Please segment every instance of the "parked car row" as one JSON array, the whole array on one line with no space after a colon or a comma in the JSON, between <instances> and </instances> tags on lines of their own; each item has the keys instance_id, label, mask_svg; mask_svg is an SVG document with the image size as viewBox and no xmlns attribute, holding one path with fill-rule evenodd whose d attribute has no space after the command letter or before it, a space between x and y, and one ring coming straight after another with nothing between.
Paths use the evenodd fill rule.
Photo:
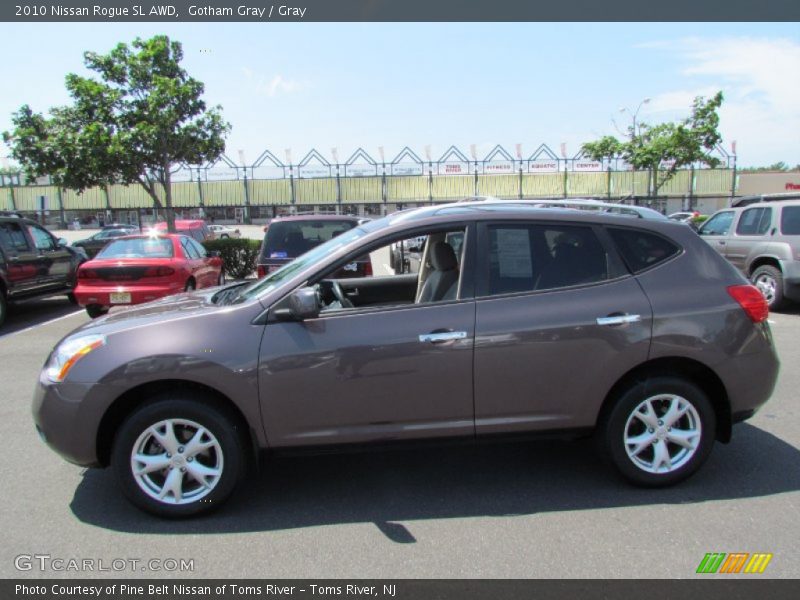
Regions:
<instances>
[{"instance_id":1,"label":"parked car row","mask_svg":"<svg viewBox=\"0 0 800 600\"><path fill-rule=\"evenodd\" d=\"M611 463L630 482L651 487L675 484L696 472L709 456L715 441L729 442L734 424L752 416L771 395L779 368L762 294L688 227L665 219L641 218L567 208L542 209L518 203L472 202L422 208L362 224L342 217L283 219L269 225L262 256L264 277L253 282L180 294L94 320L66 336L54 349L43 368L33 402L34 421L42 439L73 464L113 467L122 491L138 508L163 516L182 517L213 510L230 497L259 453L436 439L475 441L510 435L596 436ZM366 266L353 277L346 267L409 240L421 238L419 272L374 275ZM192 241L184 236L135 237L110 243L133 245L135 254L175 254Z\"/></svg>"},{"instance_id":2,"label":"parked car row","mask_svg":"<svg viewBox=\"0 0 800 600\"><path fill-rule=\"evenodd\" d=\"M787 307L791 302L800 302L800 201L788 200L750 204L744 207L728 208L716 212L699 228L698 233L713 248L742 272L764 295L771 310L780 310Z\"/></svg>"}]
</instances>

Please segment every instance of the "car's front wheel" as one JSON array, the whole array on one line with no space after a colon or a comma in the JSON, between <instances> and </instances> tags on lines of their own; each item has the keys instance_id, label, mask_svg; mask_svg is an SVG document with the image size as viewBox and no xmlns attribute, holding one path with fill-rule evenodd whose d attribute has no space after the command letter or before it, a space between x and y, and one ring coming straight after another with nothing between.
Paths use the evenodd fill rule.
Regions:
<instances>
[{"instance_id":1,"label":"car's front wheel","mask_svg":"<svg viewBox=\"0 0 800 600\"><path fill-rule=\"evenodd\" d=\"M716 424L715 412L707 396L699 387L684 379L664 376L646 379L631 386L619 396L602 425L607 454L623 476L637 485L656 487L674 484L692 475L708 458L714 443Z\"/></svg>"},{"instance_id":2,"label":"car's front wheel","mask_svg":"<svg viewBox=\"0 0 800 600\"><path fill-rule=\"evenodd\" d=\"M223 412L207 404L181 396L166 395L134 412L121 426L115 438L112 453L112 466L124 493L131 502L143 510L162 517L185 517L211 511L220 505L229 497L244 474L245 460L242 437L233 419Z\"/></svg>"}]
</instances>

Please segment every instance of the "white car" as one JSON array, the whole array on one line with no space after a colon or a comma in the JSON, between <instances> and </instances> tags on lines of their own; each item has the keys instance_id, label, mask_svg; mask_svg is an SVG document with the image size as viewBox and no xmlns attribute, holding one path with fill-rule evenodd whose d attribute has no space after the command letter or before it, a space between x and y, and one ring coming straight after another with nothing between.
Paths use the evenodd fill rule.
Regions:
<instances>
[{"instance_id":1,"label":"white car","mask_svg":"<svg viewBox=\"0 0 800 600\"><path fill-rule=\"evenodd\" d=\"M241 238L241 233L239 229L235 229L224 225L220 225L212 224L207 227L213 232L216 239L235 238Z\"/></svg>"}]
</instances>

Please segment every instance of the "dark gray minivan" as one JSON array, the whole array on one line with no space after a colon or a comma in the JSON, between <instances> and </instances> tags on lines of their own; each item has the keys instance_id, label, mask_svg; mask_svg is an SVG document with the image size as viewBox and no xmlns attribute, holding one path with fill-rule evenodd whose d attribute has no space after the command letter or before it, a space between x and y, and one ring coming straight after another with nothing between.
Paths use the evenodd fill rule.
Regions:
<instances>
[{"instance_id":1,"label":"dark gray minivan","mask_svg":"<svg viewBox=\"0 0 800 600\"><path fill-rule=\"evenodd\" d=\"M729 441L733 424L752 416L771 394L779 370L762 294L689 228L677 223L589 212L494 203L458 203L402 212L349 229L258 281L184 294L138 306L91 322L64 337L47 359L33 401L34 420L41 437L67 460L85 466L112 466L124 493L136 506L163 516L185 516L213 509L230 495L259 451L437 439L478 439L559 432L572 437L596 433L614 466L631 482L649 486L671 485L693 474L708 457L715 440ZM418 273L394 272L389 259L393 243L425 237ZM334 279L341 266L369 253L374 269L370 277ZM447 240L459 239L458 252Z\"/></svg>"}]
</instances>

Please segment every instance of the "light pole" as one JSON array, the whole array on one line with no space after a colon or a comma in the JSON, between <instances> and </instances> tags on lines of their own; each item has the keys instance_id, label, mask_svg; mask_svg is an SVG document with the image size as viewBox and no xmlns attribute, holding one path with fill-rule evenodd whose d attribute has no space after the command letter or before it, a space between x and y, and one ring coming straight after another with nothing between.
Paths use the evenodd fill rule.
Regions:
<instances>
[{"instance_id":1,"label":"light pole","mask_svg":"<svg viewBox=\"0 0 800 600\"><path fill-rule=\"evenodd\" d=\"M637 135L637 131L636 127L637 123L637 118L642 106L649 103L651 99L647 97L640 102L635 111L631 111L628 107L619 107L619 113L627 113L631 115L632 119L632 124L629 135L632 144L634 143ZM637 204L635 197L635 176L636 170L635 165L631 165L632 169L631 196L631 201L635 204Z\"/></svg>"}]
</instances>

